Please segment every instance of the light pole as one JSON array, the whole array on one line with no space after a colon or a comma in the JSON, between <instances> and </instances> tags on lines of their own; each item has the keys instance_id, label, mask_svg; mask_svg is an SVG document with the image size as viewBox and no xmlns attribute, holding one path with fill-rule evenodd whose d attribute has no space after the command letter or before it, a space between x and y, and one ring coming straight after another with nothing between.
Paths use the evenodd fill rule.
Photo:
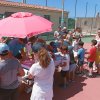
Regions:
<instances>
[{"instance_id":1,"label":"light pole","mask_svg":"<svg viewBox=\"0 0 100 100\"><path fill-rule=\"evenodd\" d=\"M47 5L47 0L46 1L46 7Z\"/></svg>"},{"instance_id":2,"label":"light pole","mask_svg":"<svg viewBox=\"0 0 100 100\"><path fill-rule=\"evenodd\" d=\"M97 10L97 4L95 4L95 8L94 17L92 18L91 26L91 30L90 34L91 36L93 25L94 27L94 20L93 19L95 19Z\"/></svg>"},{"instance_id":3,"label":"light pole","mask_svg":"<svg viewBox=\"0 0 100 100\"><path fill-rule=\"evenodd\" d=\"M61 27L65 26L64 25L64 0L62 0L62 12L61 23Z\"/></svg>"},{"instance_id":4,"label":"light pole","mask_svg":"<svg viewBox=\"0 0 100 100\"><path fill-rule=\"evenodd\" d=\"M77 4L77 0L75 2L75 17L76 19L76 15L77 11L76 13Z\"/></svg>"},{"instance_id":5,"label":"light pole","mask_svg":"<svg viewBox=\"0 0 100 100\"><path fill-rule=\"evenodd\" d=\"M77 11L76 13L77 4L77 0L75 2L75 29L76 27L76 15Z\"/></svg>"},{"instance_id":6,"label":"light pole","mask_svg":"<svg viewBox=\"0 0 100 100\"><path fill-rule=\"evenodd\" d=\"M87 12L88 2L86 2L86 7L85 18L85 22L84 22L86 26L87 22L87 18L86 20L87 14ZM88 28L85 29L86 33L88 32Z\"/></svg>"},{"instance_id":7,"label":"light pole","mask_svg":"<svg viewBox=\"0 0 100 100\"><path fill-rule=\"evenodd\" d=\"M22 3L26 3L26 0L22 0Z\"/></svg>"},{"instance_id":8,"label":"light pole","mask_svg":"<svg viewBox=\"0 0 100 100\"><path fill-rule=\"evenodd\" d=\"M97 7L97 3L95 6L94 18L96 17Z\"/></svg>"},{"instance_id":9,"label":"light pole","mask_svg":"<svg viewBox=\"0 0 100 100\"><path fill-rule=\"evenodd\" d=\"M88 3L87 1L86 6L85 18L87 17L87 11Z\"/></svg>"},{"instance_id":10,"label":"light pole","mask_svg":"<svg viewBox=\"0 0 100 100\"><path fill-rule=\"evenodd\" d=\"M24 3L24 0L22 0L22 3Z\"/></svg>"}]
</instances>

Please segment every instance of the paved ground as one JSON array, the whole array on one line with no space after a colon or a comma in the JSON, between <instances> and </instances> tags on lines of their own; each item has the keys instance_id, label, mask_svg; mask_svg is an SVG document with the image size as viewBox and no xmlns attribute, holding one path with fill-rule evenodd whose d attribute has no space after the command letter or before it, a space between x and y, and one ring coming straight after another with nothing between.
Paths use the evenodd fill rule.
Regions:
<instances>
[{"instance_id":1,"label":"paved ground","mask_svg":"<svg viewBox=\"0 0 100 100\"><path fill-rule=\"evenodd\" d=\"M56 85L54 88L54 100L100 100L100 91L99 93L100 89L100 84L99 86L100 82L100 79L98 78L94 78L80 77L77 76L76 78L76 82L75 83L71 83L67 89L62 89L60 88Z\"/></svg>"},{"instance_id":2,"label":"paved ground","mask_svg":"<svg viewBox=\"0 0 100 100\"><path fill-rule=\"evenodd\" d=\"M88 78L85 76L80 77L82 76L76 76L75 81L77 82L71 83L70 84L67 89L63 89L59 87L60 81L61 83L61 78L59 73L57 73L55 74L54 89L54 96L53 100L100 100L100 77L96 78ZM25 93L21 93L21 96L20 94L19 100L30 100L29 97L30 99L30 94ZM90 43L86 43L88 44L85 44L85 48L89 49L90 47Z\"/></svg>"},{"instance_id":3,"label":"paved ground","mask_svg":"<svg viewBox=\"0 0 100 100\"><path fill-rule=\"evenodd\" d=\"M82 38L82 42L83 41L86 43L90 43L93 38L94 40L94 37L93 36L90 36Z\"/></svg>"}]
</instances>

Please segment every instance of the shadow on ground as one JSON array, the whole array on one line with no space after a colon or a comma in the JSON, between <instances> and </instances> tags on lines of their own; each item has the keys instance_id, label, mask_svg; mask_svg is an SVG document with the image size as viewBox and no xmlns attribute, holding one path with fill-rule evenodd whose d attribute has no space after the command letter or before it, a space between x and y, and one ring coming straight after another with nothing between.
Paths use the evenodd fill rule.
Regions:
<instances>
[{"instance_id":1,"label":"shadow on ground","mask_svg":"<svg viewBox=\"0 0 100 100\"><path fill-rule=\"evenodd\" d=\"M60 87L59 88L60 81L61 83L61 78L59 73L56 73L55 78L54 91L54 96L53 100L67 100L75 95L80 92L83 91L83 87L87 85L84 83L84 80L88 79L86 77L82 77L76 76L76 80L75 78L76 81L74 83L70 83L68 87L65 89L64 89ZM58 77L59 77L59 78L58 79Z\"/></svg>"}]
</instances>

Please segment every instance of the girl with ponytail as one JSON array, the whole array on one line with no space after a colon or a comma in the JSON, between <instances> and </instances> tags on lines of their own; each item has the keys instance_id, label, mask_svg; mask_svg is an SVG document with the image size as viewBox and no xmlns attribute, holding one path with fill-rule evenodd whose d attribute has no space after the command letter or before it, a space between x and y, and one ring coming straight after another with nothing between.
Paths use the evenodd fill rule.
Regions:
<instances>
[{"instance_id":1,"label":"girl with ponytail","mask_svg":"<svg viewBox=\"0 0 100 100\"><path fill-rule=\"evenodd\" d=\"M43 100L41 99L46 100L52 100L53 96L53 77L55 69L54 62L49 55L47 50L39 44L34 44L36 45L33 45L32 49L34 54L34 58L36 58L37 62L33 64L29 71L29 78L34 78L34 83L31 96L30 100Z\"/></svg>"}]
</instances>

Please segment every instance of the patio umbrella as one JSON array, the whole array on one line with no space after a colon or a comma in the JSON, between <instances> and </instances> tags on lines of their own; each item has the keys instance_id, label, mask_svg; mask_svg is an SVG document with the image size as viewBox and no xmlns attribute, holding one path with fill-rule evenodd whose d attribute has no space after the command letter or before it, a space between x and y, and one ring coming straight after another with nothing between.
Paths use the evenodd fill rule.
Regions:
<instances>
[{"instance_id":1,"label":"patio umbrella","mask_svg":"<svg viewBox=\"0 0 100 100\"><path fill-rule=\"evenodd\" d=\"M23 12L20 12L12 14L10 17L5 18L1 20L0 21L0 36L3 37L1 36L9 37L13 37L22 38L34 36L45 32L49 32L52 31L52 25L53 23L42 17L35 15L31 14L33 13Z\"/></svg>"}]
</instances>

